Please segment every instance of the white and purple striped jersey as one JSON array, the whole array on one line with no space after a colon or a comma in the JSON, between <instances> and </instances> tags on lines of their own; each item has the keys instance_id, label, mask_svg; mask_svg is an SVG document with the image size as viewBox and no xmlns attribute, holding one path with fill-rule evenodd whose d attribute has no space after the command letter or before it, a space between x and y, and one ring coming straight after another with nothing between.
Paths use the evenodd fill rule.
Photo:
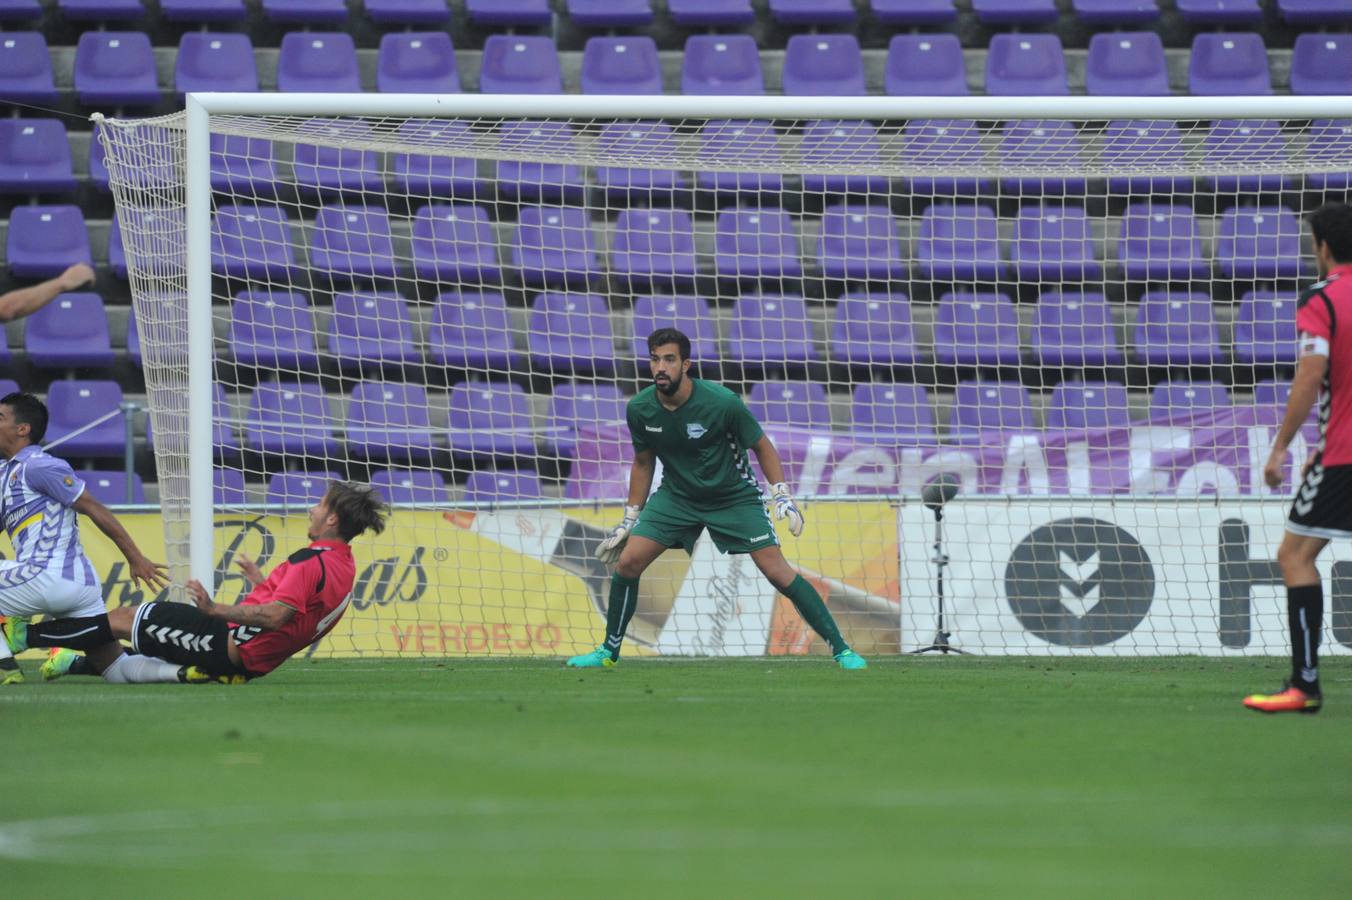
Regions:
<instances>
[{"instance_id":1,"label":"white and purple striped jersey","mask_svg":"<svg viewBox=\"0 0 1352 900\"><path fill-rule=\"evenodd\" d=\"M48 454L36 445L29 445L0 467L0 520L14 547L16 561L40 568L76 584L94 586L99 583L80 541L77 514L71 507L85 491L85 484L65 461Z\"/></svg>"}]
</instances>

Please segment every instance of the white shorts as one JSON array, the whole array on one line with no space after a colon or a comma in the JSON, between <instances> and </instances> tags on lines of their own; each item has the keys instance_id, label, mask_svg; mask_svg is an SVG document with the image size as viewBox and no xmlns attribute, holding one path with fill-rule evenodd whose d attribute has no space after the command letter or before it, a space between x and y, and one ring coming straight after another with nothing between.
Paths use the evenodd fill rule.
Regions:
<instances>
[{"instance_id":1,"label":"white shorts","mask_svg":"<svg viewBox=\"0 0 1352 900\"><path fill-rule=\"evenodd\" d=\"M57 574L43 567L10 560L0 560L0 615L22 617L43 616L57 618L98 616L108 611L99 585L82 585L62 578Z\"/></svg>"}]
</instances>

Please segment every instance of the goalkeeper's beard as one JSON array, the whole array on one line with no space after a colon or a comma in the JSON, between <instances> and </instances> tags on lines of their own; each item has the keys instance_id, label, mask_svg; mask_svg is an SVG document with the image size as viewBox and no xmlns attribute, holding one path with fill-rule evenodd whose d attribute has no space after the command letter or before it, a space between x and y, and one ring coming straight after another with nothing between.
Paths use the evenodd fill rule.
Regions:
<instances>
[{"instance_id":1,"label":"goalkeeper's beard","mask_svg":"<svg viewBox=\"0 0 1352 900\"><path fill-rule=\"evenodd\" d=\"M658 391L669 397L674 395L679 389L683 381L684 375L679 373L673 377L668 376L669 380L664 384L655 378L654 383Z\"/></svg>"}]
</instances>

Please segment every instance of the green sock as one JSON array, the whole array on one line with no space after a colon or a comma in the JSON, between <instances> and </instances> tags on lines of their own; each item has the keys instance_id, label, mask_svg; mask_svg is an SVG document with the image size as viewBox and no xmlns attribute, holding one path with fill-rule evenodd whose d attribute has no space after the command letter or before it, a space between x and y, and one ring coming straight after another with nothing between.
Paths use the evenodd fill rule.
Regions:
<instances>
[{"instance_id":1,"label":"green sock","mask_svg":"<svg viewBox=\"0 0 1352 900\"><path fill-rule=\"evenodd\" d=\"M612 574L607 611L607 626L604 646L611 651L612 659L618 659L621 644L628 624L636 609L637 603L639 579L626 579L617 574Z\"/></svg>"},{"instance_id":2,"label":"green sock","mask_svg":"<svg viewBox=\"0 0 1352 900\"><path fill-rule=\"evenodd\" d=\"M818 593L809 582L798 574L794 580L783 593L788 597L806 623L830 645L833 656L849 648L844 641L831 614Z\"/></svg>"}]
</instances>

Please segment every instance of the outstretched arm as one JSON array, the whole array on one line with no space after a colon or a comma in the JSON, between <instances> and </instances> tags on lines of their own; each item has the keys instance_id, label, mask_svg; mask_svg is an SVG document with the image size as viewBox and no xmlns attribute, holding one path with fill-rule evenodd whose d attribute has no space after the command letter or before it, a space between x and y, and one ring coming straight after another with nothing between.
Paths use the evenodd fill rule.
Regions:
<instances>
[{"instance_id":1,"label":"outstretched arm","mask_svg":"<svg viewBox=\"0 0 1352 900\"><path fill-rule=\"evenodd\" d=\"M63 292L72 291L93 283L95 276L94 270L88 264L78 263L69 267L60 275L36 285L11 291L0 297L0 322L7 322L19 319L36 312Z\"/></svg>"},{"instance_id":2,"label":"outstretched arm","mask_svg":"<svg viewBox=\"0 0 1352 900\"><path fill-rule=\"evenodd\" d=\"M167 565L150 561L141 551L124 527L112 512L86 490L71 506L74 511L85 516L118 547L128 562L130 575L134 584L144 582L149 587L157 591L168 584Z\"/></svg>"}]
</instances>

